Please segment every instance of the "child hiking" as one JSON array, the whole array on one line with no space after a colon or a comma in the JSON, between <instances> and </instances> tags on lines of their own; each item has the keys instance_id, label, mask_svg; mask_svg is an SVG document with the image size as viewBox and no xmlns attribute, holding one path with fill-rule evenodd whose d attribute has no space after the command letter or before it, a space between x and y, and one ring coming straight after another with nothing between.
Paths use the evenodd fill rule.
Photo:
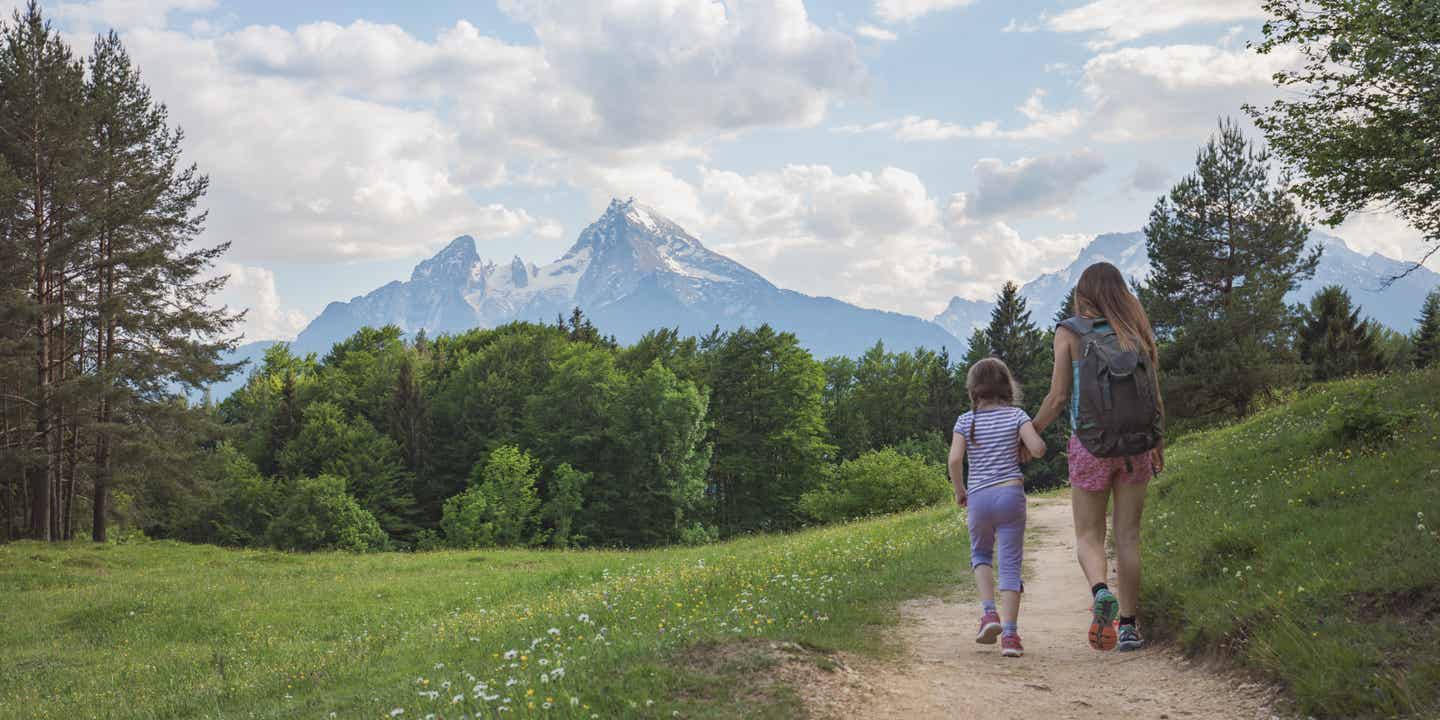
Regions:
<instances>
[{"instance_id":1,"label":"child hiking","mask_svg":"<svg viewBox=\"0 0 1440 720\"><path fill-rule=\"evenodd\" d=\"M1004 657L1022 657L1023 648L1018 631L1018 613L1023 584L1021 580L1026 511L1023 479L1015 449L1019 442L1036 458L1044 455L1045 445L1025 412L1014 405L1020 400L1018 386L1007 366L997 358L985 358L969 369L966 383L972 410L960 416L955 424L948 465L958 505L969 507L968 523L971 546L971 563L983 609L976 643L993 644L999 636ZM995 599L997 560L1001 603L998 611ZM969 456L968 478L963 471L967 452Z\"/></svg>"}]
</instances>

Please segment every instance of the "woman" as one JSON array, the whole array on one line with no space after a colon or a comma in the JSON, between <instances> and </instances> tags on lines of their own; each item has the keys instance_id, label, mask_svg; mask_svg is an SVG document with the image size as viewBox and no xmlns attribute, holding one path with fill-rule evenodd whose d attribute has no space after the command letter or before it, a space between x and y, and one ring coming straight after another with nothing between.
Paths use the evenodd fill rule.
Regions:
<instances>
[{"instance_id":1,"label":"woman","mask_svg":"<svg viewBox=\"0 0 1440 720\"><path fill-rule=\"evenodd\" d=\"M1074 434L1078 409L1078 393L1072 393L1083 355L1080 334L1063 324L1055 333L1051 388L1033 422L1036 429L1042 432L1068 408L1072 432L1068 447L1069 478L1079 564L1092 587L1093 615L1089 636L1091 646L1098 650L1137 650L1144 642L1135 622L1141 575L1139 540L1142 513L1148 481L1164 468L1163 441L1151 450L1126 457L1094 457ZM1120 346L1147 359L1152 378L1158 378L1158 355L1154 336L1148 317L1117 267L1102 261L1085 269L1075 289L1075 310L1082 323L1113 330ZM1114 495L1114 540L1117 560L1118 600L1107 584L1107 563L1105 551L1107 504ZM1157 379L1154 398L1163 422L1163 410ZM1118 633L1113 625L1118 612Z\"/></svg>"}]
</instances>

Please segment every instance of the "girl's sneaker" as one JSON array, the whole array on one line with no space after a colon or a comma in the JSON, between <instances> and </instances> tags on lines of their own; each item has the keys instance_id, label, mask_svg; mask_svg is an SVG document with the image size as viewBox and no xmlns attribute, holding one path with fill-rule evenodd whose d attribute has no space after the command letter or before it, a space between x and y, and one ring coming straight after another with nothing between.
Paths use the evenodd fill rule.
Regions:
<instances>
[{"instance_id":1,"label":"girl's sneaker","mask_svg":"<svg viewBox=\"0 0 1440 720\"><path fill-rule=\"evenodd\" d=\"M1118 614L1118 601L1108 589L1102 589L1095 594L1094 601L1092 623L1089 629L1088 636L1090 646L1095 650L1108 651L1114 648L1117 642L1117 635L1114 622Z\"/></svg>"},{"instance_id":2,"label":"girl's sneaker","mask_svg":"<svg viewBox=\"0 0 1440 720\"><path fill-rule=\"evenodd\" d=\"M1023 656L1024 652L1020 637L1017 633L1013 635L1006 635L1001 638L1001 644L1002 648L1001 653L1003 657L1019 657Z\"/></svg>"},{"instance_id":3,"label":"girl's sneaker","mask_svg":"<svg viewBox=\"0 0 1440 720\"><path fill-rule=\"evenodd\" d=\"M984 644L995 644L997 637L1002 633L1002 625L1001 620L997 613L992 611L984 614L980 621L980 628L975 639L977 643Z\"/></svg>"},{"instance_id":4,"label":"girl's sneaker","mask_svg":"<svg viewBox=\"0 0 1440 720\"><path fill-rule=\"evenodd\" d=\"M1144 645L1144 640L1137 628L1134 624L1119 625L1118 635L1118 639L1116 647L1119 651L1131 651L1141 649Z\"/></svg>"}]
</instances>

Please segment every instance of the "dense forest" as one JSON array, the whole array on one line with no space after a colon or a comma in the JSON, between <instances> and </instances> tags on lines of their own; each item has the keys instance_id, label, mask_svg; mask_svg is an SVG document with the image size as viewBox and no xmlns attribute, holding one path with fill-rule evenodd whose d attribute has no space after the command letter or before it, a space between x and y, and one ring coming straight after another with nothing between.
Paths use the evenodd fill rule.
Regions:
<instances>
[{"instance_id":1,"label":"dense forest","mask_svg":"<svg viewBox=\"0 0 1440 720\"><path fill-rule=\"evenodd\" d=\"M0 538L63 540L86 534L102 542L113 525L132 535L241 546L363 550L502 545L634 547L706 541L929 505L950 497L943 462L954 417L966 409L965 369L987 354L1005 359L1023 383L1022 405L1033 413L1048 386L1054 323L1073 312L1073 296L1060 308L1029 308L1013 283L1001 289L989 326L975 332L962 359L941 348L892 353L879 343L860 357L815 358L790 334L761 325L688 338L662 327L623 347L577 310L551 324L518 323L435 337L391 327L364 329L321 355L297 356L278 344L252 369L222 364L241 316L210 301L224 281L212 268L226 247L195 247L204 225L205 175L180 161L183 137L148 91L115 33L97 38L90 55L78 59L33 5L4 25L0 49L0 372ZM1317 266L1306 206L1343 193L1349 208L1411 190L1436 175L1404 147L1366 146L1379 164L1393 158L1391 175L1320 181L1327 167L1305 165L1313 153L1350 150L1342 131L1316 136L1300 100L1252 111L1282 166L1228 119L1198 152L1194 171L1156 201L1145 231L1152 267L1135 285L1157 328L1170 432L1248 413L1259 402L1289 388L1348 375L1429 366L1440 360L1440 292L1415 309L1420 328L1407 336L1367 321L1342 288L1326 288L1301 307L1282 299ZM1360 48L1370 27L1361 15L1321 29L1274 1L1267 46L1329 42L1337 32ZM1033 487L1059 486L1066 476L1064 455L1053 454L1025 469ZM249 373L243 388L217 403L203 389L232 372ZM1386 42L1423 44L1428 25ZM1433 194L1398 207L1424 215ZM1306 167L1307 181L1292 185L1285 169ZM1324 76L1322 61L1306 83L1345 82ZM1064 446L1058 426L1045 438L1052 450Z\"/></svg>"}]
</instances>

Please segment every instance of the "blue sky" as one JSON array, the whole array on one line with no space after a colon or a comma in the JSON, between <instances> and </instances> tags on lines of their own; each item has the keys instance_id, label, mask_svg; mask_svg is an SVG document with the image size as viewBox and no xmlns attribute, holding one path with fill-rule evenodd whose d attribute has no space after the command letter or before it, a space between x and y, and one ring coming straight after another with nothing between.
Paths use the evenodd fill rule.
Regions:
<instances>
[{"instance_id":1,"label":"blue sky","mask_svg":"<svg viewBox=\"0 0 1440 720\"><path fill-rule=\"evenodd\" d=\"M1291 59L1248 52L1262 20L1258 0L1058 0L1052 3L969 0L484 0L476 2L280 2L272 0L100 0L46 4L45 10L78 47L103 28L118 27L153 91L187 132L187 155L212 177L208 242L232 242L225 301L250 308L249 339L291 336L331 300L344 300L398 278L458 234L474 235L482 255L503 262L515 254L541 264L558 257L613 196L634 196L677 220L707 243L787 287L930 318L953 296L985 298L1006 280L1024 281L1065 264L1097 233L1140 229L1155 198L1186 172L1218 117L1272 97L1268 75ZM1359 250L1414 257L1418 236L1392 217L1370 214L1338 231Z\"/></svg>"}]
</instances>

